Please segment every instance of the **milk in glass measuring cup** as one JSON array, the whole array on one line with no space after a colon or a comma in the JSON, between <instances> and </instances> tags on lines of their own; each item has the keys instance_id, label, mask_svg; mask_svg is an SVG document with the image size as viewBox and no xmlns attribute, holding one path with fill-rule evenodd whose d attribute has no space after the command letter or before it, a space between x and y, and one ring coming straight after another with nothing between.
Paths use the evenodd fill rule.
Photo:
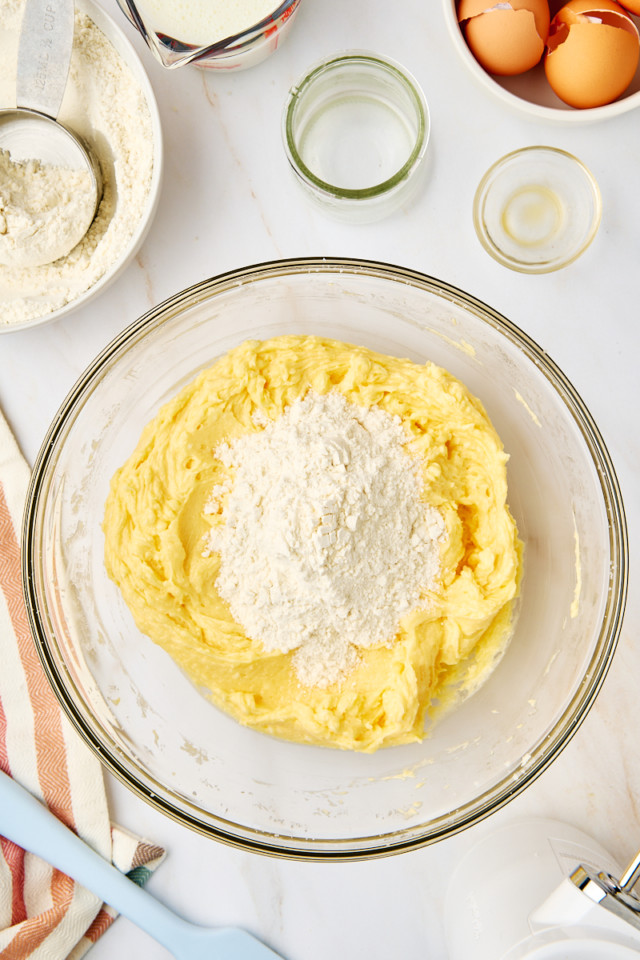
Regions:
<instances>
[{"instance_id":1,"label":"milk in glass measuring cup","mask_svg":"<svg viewBox=\"0 0 640 960\"><path fill-rule=\"evenodd\" d=\"M135 0L118 0L118 4L143 37L150 49L165 68L171 69L190 63L212 70L244 69L260 63L280 45L290 28L301 0L286 0L279 4L274 0Z\"/></svg>"}]
</instances>

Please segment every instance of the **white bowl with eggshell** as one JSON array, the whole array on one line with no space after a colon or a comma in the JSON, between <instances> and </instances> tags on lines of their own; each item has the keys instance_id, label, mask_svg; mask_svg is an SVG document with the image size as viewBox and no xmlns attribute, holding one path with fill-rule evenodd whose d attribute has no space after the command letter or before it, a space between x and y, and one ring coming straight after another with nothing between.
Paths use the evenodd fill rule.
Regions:
<instances>
[{"instance_id":1,"label":"white bowl with eggshell","mask_svg":"<svg viewBox=\"0 0 640 960\"><path fill-rule=\"evenodd\" d=\"M603 120L623 114L640 106L640 65L627 89L614 101L601 106L578 109L563 102L552 90L547 79L542 61L522 74L503 76L487 72L474 56L466 42L463 29L458 19L458 0L443 0L443 11L452 42L460 58L478 84L491 95L510 108L528 115L535 119L563 124L584 124ZM552 18L564 4L559 0L550 0L550 11ZM627 12L637 27L640 23L640 18ZM597 0L592 5L597 8Z\"/></svg>"}]
</instances>

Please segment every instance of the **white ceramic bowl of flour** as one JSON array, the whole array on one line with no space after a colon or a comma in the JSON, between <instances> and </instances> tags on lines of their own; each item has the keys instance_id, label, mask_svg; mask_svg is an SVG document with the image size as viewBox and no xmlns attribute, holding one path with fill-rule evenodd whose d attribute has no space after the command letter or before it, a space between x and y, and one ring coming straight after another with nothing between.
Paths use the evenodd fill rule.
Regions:
<instances>
[{"instance_id":1,"label":"white ceramic bowl of flour","mask_svg":"<svg viewBox=\"0 0 640 960\"><path fill-rule=\"evenodd\" d=\"M32 268L0 267L0 333L8 333L65 317L97 296L125 270L143 242L157 209L163 166L162 136L158 108L148 77L132 45L111 18L91 0L76 0L76 28L70 74L59 118L90 141L98 153L106 189L96 217L84 240L70 253L53 264ZM0 105L14 107L17 45L22 9L21 0L9 0L3 10L3 32L0 41Z\"/></svg>"}]
</instances>

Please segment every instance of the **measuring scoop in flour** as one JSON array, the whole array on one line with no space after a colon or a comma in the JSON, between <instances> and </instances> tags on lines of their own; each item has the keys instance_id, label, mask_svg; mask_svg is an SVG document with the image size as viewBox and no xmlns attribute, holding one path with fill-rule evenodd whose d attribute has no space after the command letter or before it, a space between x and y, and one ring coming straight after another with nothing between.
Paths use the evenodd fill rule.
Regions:
<instances>
[{"instance_id":1,"label":"measuring scoop in flour","mask_svg":"<svg viewBox=\"0 0 640 960\"><path fill-rule=\"evenodd\" d=\"M16 92L16 107L0 111L0 265L30 267L50 263L69 253L85 235L95 216L102 194L102 177L98 159L83 138L57 120L67 82L74 34L74 0L26 0L18 49Z\"/></svg>"}]
</instances>

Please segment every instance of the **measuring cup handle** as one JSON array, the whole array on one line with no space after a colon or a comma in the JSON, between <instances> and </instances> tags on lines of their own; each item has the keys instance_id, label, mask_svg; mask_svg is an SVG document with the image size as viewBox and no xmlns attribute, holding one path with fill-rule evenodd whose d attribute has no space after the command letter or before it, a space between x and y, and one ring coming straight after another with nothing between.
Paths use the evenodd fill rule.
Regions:
<instances>
[{"instance_id":1,"label":"measuring cup handle","mask_svg":"<svg viewBox=\"0 0 640 960\"><path fill-rule=\"evenodd\" d=\"M74 24L74 0L26 0L23 16L18 51L16 90L16 106L38 111L54 119L58 116L66 86L73 44Z\"/></svg>"}]
</instances>

